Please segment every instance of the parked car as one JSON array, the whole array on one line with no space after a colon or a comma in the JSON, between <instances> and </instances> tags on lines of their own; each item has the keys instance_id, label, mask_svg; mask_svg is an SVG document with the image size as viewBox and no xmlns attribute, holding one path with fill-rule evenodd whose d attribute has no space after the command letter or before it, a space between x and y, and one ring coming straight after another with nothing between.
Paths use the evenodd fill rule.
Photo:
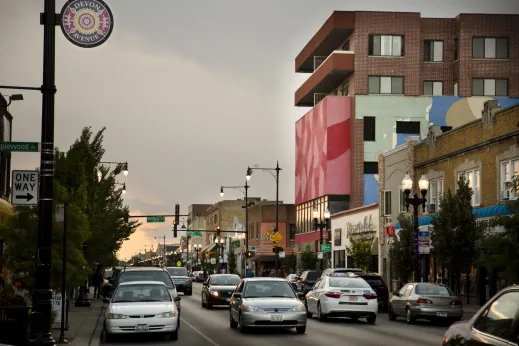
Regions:
<instances>
[{"instance_id":1,"label":"parked car","mask_svg":"<svg viewBox=\"0 0 519 346\"><path fill-rule=\"evenodd\" d=\"M371 287L375 291L377 295L378 307L380 311L387 312L389 301L389 293L388 288L383 279L382 276L376 273L367 273L363 274L355 274L359 277L363 278Z\"/></svg>"},{"instance_id":2,"label":"parked car","mask_svg":"<svg viewBox=\"0 0 519 346\"><path fill-rule=\"evenodd\" d=\"M303 297L302 293L296 294L287 281L282 278L258 277L256 278L246 278L241 281L232 296L230 302L229 319L231 328L239 328L243 332L250 328L286 328L284 329L296 328L297 334L302 334L306 332L307 318L306 311L304 305L301 301Z\"/></svg>"},{"instance_id":3,"label":"parked car","mask_svg":"<svg viewBox=\"0 0 519 346\"><path fill-rule=\"evenodd\" d=\"M444 335L442 346L448 346L477 345L494 345L498 346L515 345L519 345L519 286L515 285L505 288L499 292L493 297L468 321L457 322L451 325Z\"/></svg>"},{"instance_id":4,"label":"parked car","mask_svg":"<svg viewBox=\"0 0 519 346\"><path fill-rule=\"evenodd\" d=\"M296 274L290 274L285 278L287 282L289 282L295 291L296 292L302 292L302 286L300 282L297 280L299 280L299 276Z\"/></svg>"},{"instance_id":5,"label":"parked car","mask_svg":"<svg viewBox=\"0 0 519 346\"><path fill-rule=\"evenodd\" d=\"M311 291L306 294L305 299L305 305L308 317L316 314L319 320L323 321L330 317L348 317L353 319L366 318L368 323L373 324L376 322L378 307L377 296L375 292L365 280L359 277L342 277L324 276L319 280Z\"/></svg>"},{"instance_id":6,"label":"parked car","mask_svg":"<svg viewBox=\"0 0 519 346\"><path fill-rule=\"evenodd\" d=\"M400 316L405 316L406 320L408 324L414 324L417 319L427 319L431 321L439 320L455 322L461 320L464 312L461 299L454 294L450 288L442 284L430 283L408 283L399 291L394 293L389 303L388 312L389 319L393 321Z\"/></svg>"},{"instance_id":7,"label":"parked car","mask_svg":"<svg viewBox=\"0 0 519 346\"><path fill-rule=\"evenodd\" d=\"M180 297L172 297L169 290L164 283L153 281L133 281L120 283L111 298L104 298L104 302L109 303L105 313L104 329L105 341L110 342L114 336L124 334L149 334L162 333L168 335L171 340L178 340L180 324L180 317L175 303L180 301Z\"/></svg>"},{"instance_id":8,"label":"parked car","mask_svg":"<svg viewBox=\"0 0 519 346\"><path fill-rule=\"evenodd\" d=\"M354 274L358 275L360 274L364 274L364 270L357 268L331 268L324 270L324 271L321 276L321 277L328 276L350 276L347 274Z\"/></svg>"},{"instance_id":9,"label":"parked car","mask_svg":"<svg viewBox=\"0 0 519 346\"><path fill-rule=\"evenodd\" d=\"M207 281L203 283L203 286L201 294L201 303L202 307L212 308L215 305L229 305L230 299L241 279L238 275L230 274L214 274L209 277Z\"/></svg>"},{"instance_id":10,"label":"parked car","mask_svg":"<svg viewBox=\"0 0 519 346\"><path fill-rule=\"evenodd\" d=\"M167 267L166 269L171 277L175 285L178 292L182 292L186 295L192 295L192 280L186 268L182 267Z\"/></svg>"},{"instance_id":11,"label":"parked car","mask_svg":"<svg viewBox=\"0 0 519 346\"><path fill-rule=\"evenodd\" d=\"M101 289L101 293L103 297L111 297L112 294L115 288L117 278L121 272L123 268L121 267L114 267L110 270L106 270L104 274L104 279L103 284Z\"/></svg>"},{"instance_id":12,"label":"parked car","mask_svg":"<svg viewBox=\"0 0 519 346\"><path fill-rule=\"evenodd\" d=\"M302 291L305 294L309 292L321 276L323 272L316 270L305 270L301 275L298 281L301 285Z\"/></svg>"}]
</instances>

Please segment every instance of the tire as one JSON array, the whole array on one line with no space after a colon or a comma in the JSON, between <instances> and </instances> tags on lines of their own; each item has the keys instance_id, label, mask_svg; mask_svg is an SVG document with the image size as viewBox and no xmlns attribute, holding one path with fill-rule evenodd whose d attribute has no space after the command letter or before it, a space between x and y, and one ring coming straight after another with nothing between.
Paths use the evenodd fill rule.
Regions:
<instances>
[{"instance_id":1,"label":"tire","mask_svg":"<svg viewBox=\"0 0 519 346\"><path fill-rule=\"evenodd\" d=\"M307 318L312 318L313 314L314 313L309 312L307 305L307 301L305 299L305 306Z\"/></svg>"},{"instance_id":2,"label":"tire","mask_svg":"<svg viewBox=\"0 0 519 346\"><path fill-rule=\"evenodd\" d=\"M179 330L177 326L177 329L169 335L170 340L175 341L177 341L179 337Z\"/></svg>"},{"instance_id":3,"label":"tire","mask_svg":"<svg viewBox=\"0 0 519 346\"><path fill-rule=\"evenodd\" d=\"M231 310L229 310L229 314L230 318L229 317L230 323L230 328L232 329L236 329L238 327L238 323L235 321L234 320L232 316Z\"/></svg>"},{"instance_id":4,"label":"tire","mask_svg":"<svg viewBox=\"0 0 519 346\"><path fill-rule=\"evenodd\" d=\"M370 324L375 324L377 317L376 315L372 315L372 316L367 317L367 323Z\"/></svg>"},{"instance_id":5,"label":"tire","mask_svg":"<svg viewBox=\"0 0 519 346\"><path fill-rule=\"evenodd\" d=\"M241 333L246 333L248 332L248 328L242 325L241 320L241 314L240 312L238 326Z\"/></svg>"},{"instance_id":6,"label":"tire","mask_svg":"<svg viewBox=\"0 0 519 346\"><path fill-rule=\"evenodd\" d=\"M318 303L317 308L317 316L319 320L319 321L324 322L322 321L326 321L327 317L326 315L322 313L320 303Z\"/></svg>"},{"instance_id":7,"label":"tire","mask_svg":"<svg viewBox=\"0 0 519 346\"><path fill-rule=\"evenodd\" d=\"M304 334L306 331L306 326L302 326L300 327L296 327L296 330L297 334Z\"/></svg>"},{"instance_id":8,"label":"tire","mask_svg":"<svg viewBox=\"0 0 519 346\"><path fill-rule=\"evenodd\" d=\"M406 322L409 324L415 324L416 320L416 318L412 316L409 308L407 308L406 311Z\"/></svg>"},{"instance_id":9,"label":"tire","mask_svg":"<svg viewBox=\"0 0 519 346\"><path fill-rule=\"evenodd\" d=\"M397 319L397 315L396 314L395 315L391 306L389 306L388 309L388 317L390 321L395 321Z\"/></svg>"}]
</instances>

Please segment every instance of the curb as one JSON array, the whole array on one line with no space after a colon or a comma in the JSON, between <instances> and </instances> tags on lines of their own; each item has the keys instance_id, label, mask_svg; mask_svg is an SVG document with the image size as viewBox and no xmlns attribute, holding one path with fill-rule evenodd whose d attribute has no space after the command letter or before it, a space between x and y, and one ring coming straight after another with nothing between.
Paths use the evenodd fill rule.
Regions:
<instances>
[{"instance_id":1,"label":"curb","mask_svg":"<svg viewBox=\"0 0 519 346\"><path fill-rule=\"evenodd\" d=\"M103 328L102 327L102 317L106 309L106 306L103 302L103 306L100 311L97 321L96 326L93 331L88 344L90 346L99 346L101 343L101 336Z\"/></svg>"}]
</instances>

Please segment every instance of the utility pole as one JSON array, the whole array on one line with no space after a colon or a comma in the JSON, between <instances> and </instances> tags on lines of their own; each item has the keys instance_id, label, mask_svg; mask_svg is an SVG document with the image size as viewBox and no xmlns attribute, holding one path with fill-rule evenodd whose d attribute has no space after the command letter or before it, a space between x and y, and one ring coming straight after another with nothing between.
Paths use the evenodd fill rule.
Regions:
<instances>
[{"instance_id":1,"label":"utility pole","mask_svg":"<svg viewBox=\"0 0 519 346\"><path fill-rule=\"evenodd\" d=\"M277 161L276 168L275 167L276 173L276 227L276 232L279 232L279 181L279 173L281 169L279 166L279 161ZM276 251L276 274L279 278L279 251Z\"/></svg>"}]
</instances>

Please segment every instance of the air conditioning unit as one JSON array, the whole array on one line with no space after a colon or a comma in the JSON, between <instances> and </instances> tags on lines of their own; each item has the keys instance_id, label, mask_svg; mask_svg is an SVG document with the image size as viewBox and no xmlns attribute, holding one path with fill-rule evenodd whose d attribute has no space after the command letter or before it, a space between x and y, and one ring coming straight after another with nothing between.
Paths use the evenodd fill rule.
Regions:
<instances>
[{"instance_id":1,"label":"air conditioning unit","mask_svg":"<svg viewBox=\"0 0 519 346\"><path fill-rule=\"evenodd\" d=\"M434 214L436 211L436 205L434 204L431 204L427 205L427 213L432 214Z\"/></svg>"},{"instance_id":2,"label":"air conditioning unit","mask_svg":"<svg viewBox=\"0 0 519 346\"><path fill-rule=\"evenodd\" d=\"M510 198L510 196L511 194L509 189L505 190L500 192L500 200L504 201L508 201Z\"/></svg>"}]
</instances>

